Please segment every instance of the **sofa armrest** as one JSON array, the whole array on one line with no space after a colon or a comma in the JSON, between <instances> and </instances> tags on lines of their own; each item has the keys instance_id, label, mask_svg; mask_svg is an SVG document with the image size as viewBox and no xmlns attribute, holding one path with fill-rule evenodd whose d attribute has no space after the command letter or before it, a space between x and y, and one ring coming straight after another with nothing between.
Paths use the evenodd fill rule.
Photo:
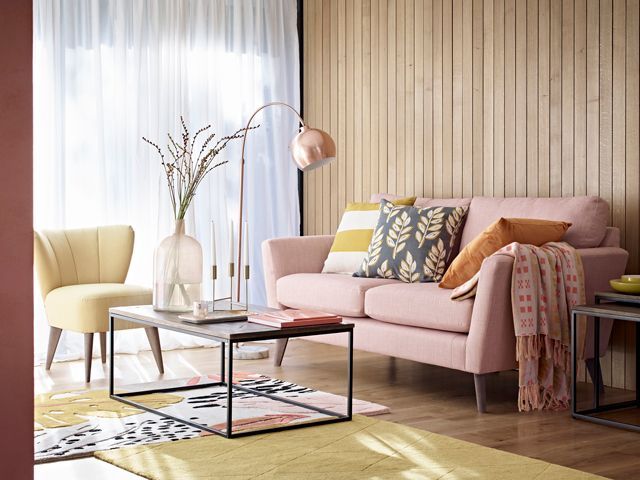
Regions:
<instances>
[{"instance_id":1,"label":"sofa armrest","mask_svg":"<svg viewBox=\"0 0 640 480\"><path fill-rule=\"evenodd\" d=\"M267 240L262 243L262 253L264 276L268 305L273 308L282 308L277 300L276 283L279 278L296 273L320 273L323 267L333 242L334 236L330 235L310 236L278 238Z\"/></svg>"},{"instance_id":2,"label":"sofa armrest","mask_svg":"<svg viewBox=\"0 0 640 480\"><path fill-rule=\"evenodd\" d=\"M593 303L595 291L611 291L609 280L619 277L624 274L629 254L624 249L617 247L599 247L595 248L578 249L583 265L585 281L585 291L587 303Z\"/></svg>"},{"instance_id":3,"label":"sofa armrest","mask_svg":"<svg viewBox=\"0 0 640 480\"><path fill-rule=\"evenodd\" d=\"M597 247L599 248L578 249L582 260L585 279L586 303L593 303L595 293L599 291L611 291L609 280L620 277L625 271L629 253L620 247ZM600 323L600 344L599 348L602 356L606 354L614 322L613 320L602 319ZM589 321L587 325L584 358L593 358L594 354L593 342L594 336L594 323Z\"/></svg>"},{"instance_id":4,"label":"sofa armrest","mask_svg":"<svg viewBox=\"0 0 640 480\"><path fill-rule=\"evenodd\" d=\"M474 303L469 334L467 339L465 369L470 372L480 374L512 369L516 366L515 343L515 334L513 324L511 297L511 281L513 266L513 258L506 255L494 255L485 259L481 267L477 291Z\"/></svg>"},{"instance_id":5,"label":"sofa armrest","mask_svg":"<svg viewBox=\"0 0 640 480\"><path fill-rule=\"evenodd\" d=\"M475 373L487 373L509 369L515 367L515 343L511 299L511 281L514 259L506 255L495 255L485 259L482 265L472 316L471 325L467 341L466 354L466 370ZM585 279L585 291L587 303L593 303L595 291L610 290L608 281L624 274L629 252L617 247L598 247L577 250L582 260ZM600 352L606 352L613 321L601 320ZM587 330L586 359L593 355L593 326L592 321Z\"/></svg>"},{"instance_id":6,"label":"sofa armrest","mask_svg":"<svg viewBox=\"0 0 640 480\"><path fill-rule=\"evenodd\" d=\"M606 227L605 235L599 247L620 247L620 239L621 235L620 233L620 229L616 227Z\"/></svg>"}]
</instances>

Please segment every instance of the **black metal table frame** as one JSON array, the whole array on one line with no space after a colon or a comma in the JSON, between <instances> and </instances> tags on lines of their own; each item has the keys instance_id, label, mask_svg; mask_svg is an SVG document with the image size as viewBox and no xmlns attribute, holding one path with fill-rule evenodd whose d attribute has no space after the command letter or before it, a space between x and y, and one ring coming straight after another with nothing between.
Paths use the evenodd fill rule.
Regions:
<instances>
[{"instance_id":1,"label":"black metal table frame","mask_svg":"<svg viewBox=\"0 0 640 480\"><path fill-rule=\"evenodd\" d=\"M594 393L594 407L583 410L577 410L577 383L576 379L577 367L577 341L576 328L578 315L584 315L588 317L593 317L594 325L594 357L597 367L600 361L600 318L616 320L629 321L635 322L635 333L636 345L640 345L640 317L621 314L615 315L608 313L604 315L595 315L593 311L584 311L578 306L572 309L571 320L572 380L572 417L607 426L611 426L640 432L640 425L632 424L594 416L592 415L627 408L640 407L640 388L636 388L636 399L627 401L601 405L601 383L602 379L599 368L595 368L595 373L592 377ZM636 385L640 387L640 354L636 354ZM596 304L601 304L600 298L596 295Z\"/></svg>"},{"instance_id":2,"label":"black metal table frame","mask_svg":"<svg viewBox=\"0 0 640 480\"><path fill-rule=\"evenodd\" d=\"M151 413L165 417L201 430L222 436L226 438L235 438L245 436L347 421L352 420L353 388L353 325L350 329L337 333L348 333L347 414L343 414L275 395L269 394L233 383L233 345L237 343L243 343L251 340L232 340L170 328L166 326L132 317L110 314L109 321L109 394L110 398ZM221 349L220 360L220 377L222 381L203 384L157 388L145 390L115 393L114 376L114 319L119 319L148 326L162 328L218 341ZM154 409L127 397L214 387L223 386L227 388L227 407L226 426L224 430L210 427ZM284 426L233 432L233 390L236 390L296 406L332 417ZM274 330L274 335L270 337L261 336L259 340L285 338L295 338L323 334L327 332L314 332L291 335L282 330ZM229 367L225 369L225 357Z\"/></svg>"}]
</instances>

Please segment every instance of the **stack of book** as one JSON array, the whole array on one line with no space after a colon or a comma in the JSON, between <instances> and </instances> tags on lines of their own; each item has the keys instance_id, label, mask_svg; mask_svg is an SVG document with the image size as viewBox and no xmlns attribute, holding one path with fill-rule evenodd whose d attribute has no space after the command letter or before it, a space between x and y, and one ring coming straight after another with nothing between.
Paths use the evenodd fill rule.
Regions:
<instances>
[{"instance_id":1,"label":"stack of book","mask_svg":"<svg viewBox=\"0 0 640 480\"><path fill-rule=\"evenodd\" d=\"M300 310L289 309L269 312L265 312L258 314L249 314L248 321L277 328L287 328L303 326L309 326L342 323L342 317L335 315L323 312L311 310Z\"/></svg>"}]
</instances>

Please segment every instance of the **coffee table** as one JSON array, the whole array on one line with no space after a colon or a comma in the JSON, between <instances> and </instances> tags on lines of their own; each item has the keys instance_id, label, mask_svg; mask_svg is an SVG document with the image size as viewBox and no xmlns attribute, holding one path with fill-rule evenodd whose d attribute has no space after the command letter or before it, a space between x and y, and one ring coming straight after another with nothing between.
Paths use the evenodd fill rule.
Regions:
<instances>
[{"instance_id":1,"label":"coffee table","mask_svg":"<svg viewBox=\"0 0 640 480\"><path fill-rule=\"evenodd\" d=\"M176 313L155 311L151 305L119 307L109 308L109 360L110 364L109 381L109 392L110 398L191 426L198 429L230 438L316 425L348 421L352 419L353 385L353 324L344 323L338 324L295 327L279 329L245 321L199 325L182 322ZM309 336L341 333L348 334L347 371L347 413L343 414L275 395L269 394L233 383L233 347L236 343L275 339L286 339ZM220 343L220 381L203 384L154 388L146 390L130 390L120 386L117 394L114 382L114 323L117 319L139 324L146 327L154 327L213 340ZM224 386L227 390L227 407L226 428L219 429L193 422L188 419L176 417L133 400L129 397L155 393L207 388L214 386ZM270 428L239 431L233 432L233 405L234 391L247 393L285 403L323 414L329 417L302 423L286 425ZM270 309L263 307L251 306L250 311L265 311Z\"/></svg>"}]
</instances>

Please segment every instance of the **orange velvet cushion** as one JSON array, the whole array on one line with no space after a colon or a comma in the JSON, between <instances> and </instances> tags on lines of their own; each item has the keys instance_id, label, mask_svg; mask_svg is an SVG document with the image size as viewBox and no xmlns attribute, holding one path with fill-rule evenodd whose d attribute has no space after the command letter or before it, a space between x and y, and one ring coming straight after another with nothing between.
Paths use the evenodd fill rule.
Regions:
<instances>
[{"instance_id":1,"label":"orange velvet cushion","mask_svg":"<svg viewBox=\"0 0 640 480\"><path fill-rule=\"evenodd\" d=\"M514 242L539 246L549 242L560 241L571 224L567 222L521 218L501 218L488 227L468 244L458 255L451 264L439 285L442 288L456 288L474 276L480 269L483 260L504 246Z\"/></svg>"}]
</instances>

